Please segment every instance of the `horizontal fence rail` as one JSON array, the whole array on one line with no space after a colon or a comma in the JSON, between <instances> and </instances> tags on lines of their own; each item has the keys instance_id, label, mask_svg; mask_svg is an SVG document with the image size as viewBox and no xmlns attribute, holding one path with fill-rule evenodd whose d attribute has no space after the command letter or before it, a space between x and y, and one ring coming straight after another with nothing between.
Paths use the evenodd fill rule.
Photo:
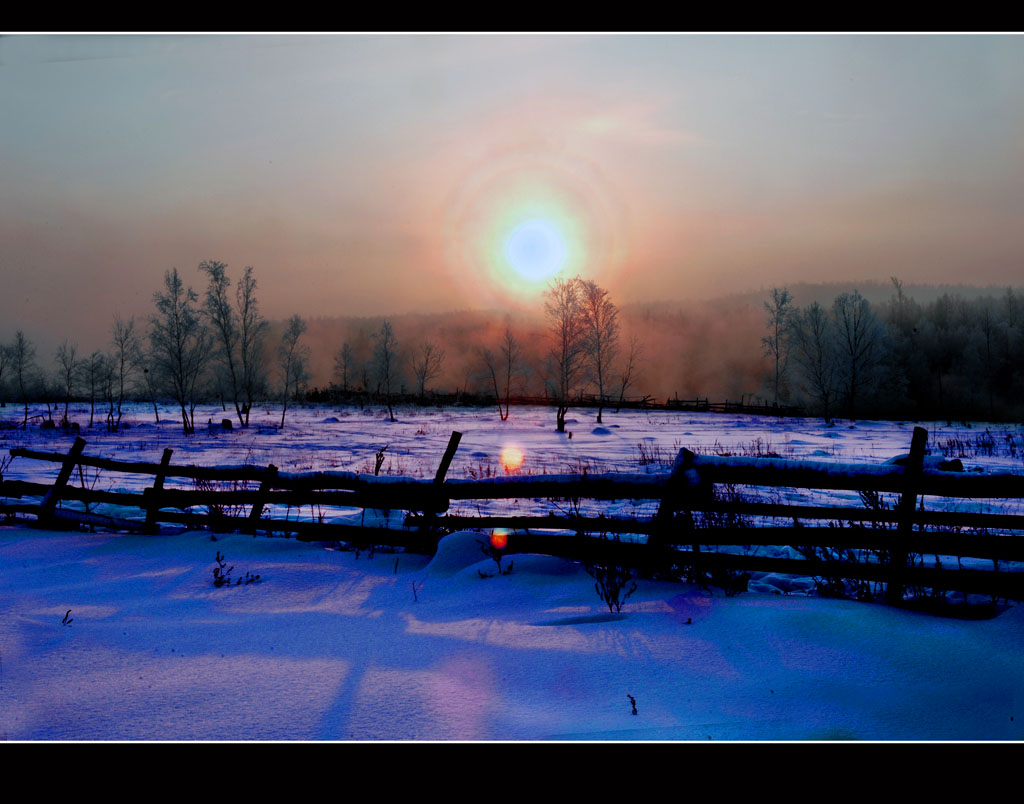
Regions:
<instances>
[{"instance_id":1,"label":"horizontal fence rail","mask_svg":"<svg viewBox=\"0 0 1024 804\"><path fill-rule=\"evenodd\" d=\"M158 534L162 522L219 531L293 535L303 541L345 542L357 546L391 546L432 554L440 537L455 530L501 531L505 538L502 554L535 553L559 556L597 565L616 565L651 573L673 573L701 581L758 572L884 584L887 601L900 604L906 591L920 587L1024 600L1024 571L1016 563L1024 562L1024 516L1017 513L936 509L937 501L1006 506L1024 498L1024 475L948 471L924 464L926 430L915 428L909 456L898 463L874 465L760 458L703 456L681 449L670 471L659 473L590 473L469 479L445 477L462 435L453 433L433 480L338 471L291 473L250 465L206 467L173 464L169 448L159 464L84 455L85 440L77 438L67 454L17 448L9 451L13 458L61 464L53 484L4 479L0 484L0 513L34 515L40 527L87 526ZM745 497L735 489L854 491L864 500L862 506L801 504ZM451 502L512 500L559 501L563 512L469 515L451 511ZM76 466L153 478L141 492L76 487L71 481ZM585 512L581 500L646 502L654 506L653 516L614 516ZM402 524L379 527L362 523L367 512L401 512ZM143 511L144 517L102 515L90 508L99 504ZM757 555L756 549L767 546L789 546L790 557ZM193 488L166 488L166 479L191 480ZM897 494L896 504L881 503L879 494ZM289 518L305 508L310 512L306 520ZM346 522L324 521L342 512ZM990 563L991 569L978 569L978 561ZM9 502L26 497L40 502ZM64 504L79 503L85 511Z\"/></svg>"}]
</instances>

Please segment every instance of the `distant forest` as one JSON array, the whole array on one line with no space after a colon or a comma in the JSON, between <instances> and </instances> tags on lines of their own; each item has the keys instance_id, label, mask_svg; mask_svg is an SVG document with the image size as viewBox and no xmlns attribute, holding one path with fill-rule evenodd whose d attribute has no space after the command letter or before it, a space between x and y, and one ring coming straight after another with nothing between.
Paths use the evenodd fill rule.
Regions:
<instances>
[{"instance_id":1,"label":"distant forest","mask_svg":"<svg viewBox=\"0 0 1024 804\"><path fill-rule=\"evenodd\" d=\"M889 283L799 284L709 300L615 304L611 295L591 282L579 282L606 306L603 326L579 331L580 365L569 392L603 397L612 407L621 399L728 401L751 405L797 406L817 417L1024 421L1024 296L1019 288L909 286L894 278ZM106 347L84 354L69 337L50 355L38 353L32 339L22 331L0 346L0 402L18 404L28 422L28 401L46 402L50 418L66 426L69 401L90 402L89 426L98 415L113 430L119 426L123 401L175 400L187 433L194 429L195 404L217 400L245 427L253 405L275 405L285 426L287 405L312 399L388 404L392 399L412 399L428 404L456 399L486 403L519 396L555 398L557 365L550 292L532 311L457 311L441 314L265 320L260 313L258 285L250 267L233 283L223 263L205 262L199 267L209 280L204 295L187 288L176 271L168 271L145 320L114 318ZM595 355L595 343L604 343L604 356Z\"/></svg>"},{"instance_id":2,"label":"distant forest","mask_svg":"<svg viewBox=\"0 0 1024 804\"><path fill-rule=\"evenodd\" d=\"M703 301L669 301L621 305L619 351L635 340L640 357L628 396L662 402L672 398L802 406L811 416L869 418L1024 420L1024 292L1013 288L906 286L897 279L889 283L802 285ZM477 354L481 346L497 344L507 324L523 344L525 369L517 392L532 396L545 394L543 364L549 345L542 309L534 315L474 311L391 317L396 334L410 348L431 339L445 348L445 364L435 383L436 390L486 392L488 381ZM380 318L322 318L309 321L309 341L315 345L311 381L321 389L337 382L331 344L349 343L359 373L348 381L359 389L372 386L372 335L380 326Z\"/></svg>"}]
</instances>

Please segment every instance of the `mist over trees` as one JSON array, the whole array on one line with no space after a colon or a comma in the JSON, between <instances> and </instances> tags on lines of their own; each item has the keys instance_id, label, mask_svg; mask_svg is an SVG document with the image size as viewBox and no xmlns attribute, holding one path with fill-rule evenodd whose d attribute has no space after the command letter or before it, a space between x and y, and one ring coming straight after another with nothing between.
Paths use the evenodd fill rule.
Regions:
<instances>
[{"instance_id":1,"label":"mist over trees","mask_svg":"<svg viewBox=\"0 0 1024 804\"><path fill-rule=\"evenodd\" d=\"M220 400L244 428L254 404L282 405L282 427L288 406L310 400L383 406L395 421L395 403L495 405L500 421L508 418L516 402L549 404L556 408L556 427L564 432L569 406L588 405L603 419L612 408L649 401L709 399L759 406L792 406L814 416L926 419L1011 419L1024 417L1024 300L1019 289L928 288L926 293L893 277L886 286L821 285L770 288L757 294L705 300L616 304L608 290L585 278L558 279L530 308L369 317L264 319L251 266L234 282L227 265L208 259L198 265L206 285L203 296L188 287L176 269L166 272L149 314L139 319L115 317L106 343L86 353L71 334L56 343L19 330L0 346L0 405L18 404L18 427L28 427L31 402L47 404L46 426L73 427L71 401L87 401L92 428L98 399L105 402L107 429L121 429L125 400L149 402L159 423L161 402L174 400L185 432L195 432L195 405Z\"/></svg>"}]
</instances>

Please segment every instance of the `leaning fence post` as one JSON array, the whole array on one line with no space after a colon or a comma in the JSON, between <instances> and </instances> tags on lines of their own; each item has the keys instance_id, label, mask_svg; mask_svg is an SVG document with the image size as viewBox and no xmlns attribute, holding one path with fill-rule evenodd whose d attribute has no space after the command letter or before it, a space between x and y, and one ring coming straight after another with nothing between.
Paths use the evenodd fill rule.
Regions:
<instances>
[{"instance_id":1,"label":"leaning fence post","mask_svg":"<svg viewBox=\"0 0 1024 804\"><path fill-rule=\"evenodd\" d=\"M56 506L60 499L72 472L86 444L85 440L77 436L74 442L63 462L57 478L51 488L44 496L40 506L38 521L43 522L53 521Z\"/></svg>"},{"instance_id":2,"label":"leaning fence post","mask_svg":"<svg viewBox=\"0 0 1024 804\"><path fill-rule=\"evenodd\" d=\"M904 468L904 487L898 505L899 516L896 541L890 552L890 565L892 573L886 587L885 598L888 604L898 604L903 600L904 585L903 581L908 559L908 552L906 542L913 529L913 519L923 466L927 431L920 427L914 427L909 457Z\"/></svg>"},{"instance_id":3,"label":"leaning fence post","mask_svg":"<svg viewBox=\"0 0 1024 804\"><path fill-rule=\"evenodd\" d=\"M155 478L153 487L147 490L149 498L147 506L145 525L146 532L151 533L157 532L157 515L160 508L159 497L162 490L173 450L165 448Z\"/></svg>"},{"instance_id":4,"label":"leaning fence post","mask_svg":"<svg viewBox=\"0 0 1024 804\"><path fill-rule=\"evenodd\" d=\"M438 496L455 453L461 441L462 432L453 431L434 478L433 483ZM424 511L423 523L419 531L424 533L432 529L438 512L432 508Z\"/></svg>"},{"instance_id":5,"label":"leaning fence post","mask_svg":"<svg viewBox=\"0 0 1024 804\"><path fill-rule=\"evenodd\" d=\"M261 518L264 506L264 496L272 487L277 477L278 471L277 467L273 464L268 464L265 470L258 492L258 498L251 510L249 517L250 524L257 524Z\"/></svg>"},{"instance_id":6,"label":"leaning fence post","mask_svg":"<svg viewBox=\"0 0 1024 804\"><path fill-rule=\"evenodd\" d=\"M446 449L435 475L434 482L437 486L443 483L447 472L463 435L459 432L453 431Z\"/></svg>"}]
</instances>

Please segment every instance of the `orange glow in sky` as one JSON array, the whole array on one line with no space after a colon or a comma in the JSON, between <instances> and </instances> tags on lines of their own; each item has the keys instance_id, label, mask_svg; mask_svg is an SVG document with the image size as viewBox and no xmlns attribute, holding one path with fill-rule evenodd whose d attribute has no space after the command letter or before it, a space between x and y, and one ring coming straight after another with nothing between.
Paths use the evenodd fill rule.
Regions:
<instances>
[{"instance_id":1,"label":"orange glow in sky","mask_svg":"<svg viewBox=\"0 0 1024 804\"><path fill-rule=\"evenodd\" d=\"M500 461L506 472L511 473L519 469L522 464L524 459L524 455L521 449L517 446L513 445L508 445L500 453Z\"/></svg>"}]
</instances>

